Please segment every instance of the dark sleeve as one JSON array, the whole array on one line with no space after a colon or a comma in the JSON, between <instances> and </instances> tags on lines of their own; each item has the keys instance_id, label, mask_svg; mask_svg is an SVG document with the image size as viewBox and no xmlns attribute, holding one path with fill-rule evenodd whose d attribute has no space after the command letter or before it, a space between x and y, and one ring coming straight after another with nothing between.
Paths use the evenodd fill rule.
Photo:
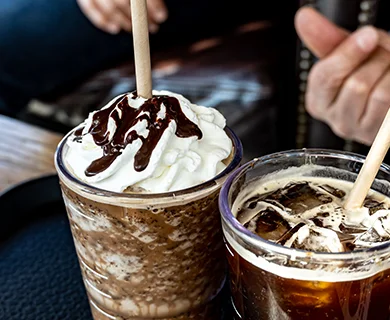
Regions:
<instances>
[{"instance_id":1,"label":"dark sleeve","mask_svg":"<svg viewBox=\"0 0 390 320\"><path fill-rule=\"evenodd\" d=\"M377 21L377 26L385 30L390 31L390 1L388 0L378 0Z\"/></svg>"}]
</instances>

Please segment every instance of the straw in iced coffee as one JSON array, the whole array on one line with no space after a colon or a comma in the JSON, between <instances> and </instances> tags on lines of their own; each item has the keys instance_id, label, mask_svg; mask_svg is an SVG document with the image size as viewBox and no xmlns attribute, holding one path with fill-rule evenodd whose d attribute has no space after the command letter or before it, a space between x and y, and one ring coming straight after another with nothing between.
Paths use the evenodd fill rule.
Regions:
<instances>
[{"instance_id":1,"label":"straw in iced coffee","mask_svg":"<svg viewBox=\"0 0 390 320\"><path fill-rule=\"evenodd\" d=\"M370 150L351 191L344 205L345 209L352 210L361 208L379 169L390 146L390 109L389 109Z\"/></svg>"}]
</instances>

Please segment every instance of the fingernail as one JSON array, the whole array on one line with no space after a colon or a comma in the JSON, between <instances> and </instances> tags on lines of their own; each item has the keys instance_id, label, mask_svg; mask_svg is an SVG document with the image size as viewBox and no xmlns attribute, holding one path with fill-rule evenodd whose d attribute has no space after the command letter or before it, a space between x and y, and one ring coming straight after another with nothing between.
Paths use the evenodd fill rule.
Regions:
<instances>
[{"instance_id":1,"label":"fingernail","mask_svg":"<svg viewBox=\"0 0 390 320\"><path fill-rule=\"evenodd\" d=\"M108 24L106 27L107 31L112 34L118 34L120 30L120 27L118 25L112 24Z\"/></svg>"},{"instance_id":2,"label":"fingernail","mask_svg":"<svg viewBox=\"0 0 390 320\"><path fill-rule=\"evenodd\" d=\"M167 12L164 10L158 10L155 14L155 20L160 23L164 23L162 22L166 21L167 17Z\"/></svg>"},{"instance_id":3,"label":"fingernail","mask_svg":"<svg viewBox=\"0 0 390 320\"><path fill-rule=\"evenodd\" d=\"M150 23L149 28L150 33L157 33L157 32L159 28L160 27L156 24L151 24Z\"/></svg>"},{"instance_id":4,"label":"fingernail","mask_svg":"<svg viewBox=\"0 0 390 320\"><path fill-rule=\"evenodd\" d=\"M364 51L369 52L373 50L376 46L377 45L378 37L377 33L373 27L367 26L366 27L362 27L357 33L356 38L357 45Z\"/></svg>"}]
</instances>

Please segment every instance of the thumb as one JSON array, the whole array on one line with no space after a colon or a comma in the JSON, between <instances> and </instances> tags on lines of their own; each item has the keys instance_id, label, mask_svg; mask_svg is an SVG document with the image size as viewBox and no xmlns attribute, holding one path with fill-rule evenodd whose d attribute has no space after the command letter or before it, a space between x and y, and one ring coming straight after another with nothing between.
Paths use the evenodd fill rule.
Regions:
<instances>
[{"instance_id":1,"label":"thumb","mask_svg":"<svg viewBox=\"0 0 390 320\"><path fill-rule=\"evenodd\" d=\"M298 35L305 44L318 58L322 58L331 52L344 40L349 36L349 32L335 25L322 15L312 8L304 7L298 10L295 16L295 25Z\"/></svg>"},{"instance_id":2,"label":"thumb","mask_svg":"<svg viewBox=\"0 0 390 320\"><path fill-rule=\"evenodd\" d=\"M168 11L166 6L163 0L148 0L147 3L148 12L150 16L151 19L155 22L159 24L165 22L168 17Z\"/></svg>"}]
</instances>

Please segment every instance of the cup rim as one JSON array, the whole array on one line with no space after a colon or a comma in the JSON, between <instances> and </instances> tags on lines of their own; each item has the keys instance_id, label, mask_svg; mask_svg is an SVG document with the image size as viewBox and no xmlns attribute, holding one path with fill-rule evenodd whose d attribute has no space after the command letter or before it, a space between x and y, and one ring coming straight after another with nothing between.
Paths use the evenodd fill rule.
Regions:
<instances>
[{"instance_id":1,"label":"cup rim","mask_svg":"<svg viewBox=\"0 0 390 320\"><path fill-rule=\"evenodd\" d=\"M238 178L247 170L254 167L258 163L266 163L276 159L287 158L294 156L314 157L321 156L325 156L340 159L351 160L362 164L366 157L356 153L331 149L311 148L303 148L301 149L293 149L274 153L257 158L255 158L236 169L227 179L221 189L219 199L219 207L222 219L225 224L235 235L254 246L274 253L299 259L307 259L309 256L311 260L317 261L332 260L343 261L359 259L363 258L367 258L367 254L378 255L389 251L390 245L390 241L367 249L360 249L349 252L316 252L300 249L293 249L267 240L249 231L241 224L237 220L232 213L227 200L229 195L230 188L235 180ZM390 175L390 166L386 164L382 163L380 170Z\"/></svg>"},{"instance_id":2,"label":"cup rim","mask_svg":"<svg viewBox=\"0 0 390 320\"><path fill-rule=\"evenodd\" d=\"M221 183L220 180L224 178L240 165L243 155L243 148L241 140L239 138L230 127L225 126L224 130L232 141L234 153L232 161L228 165L227 167L216 176L209 180L200 184L187 188L176 191L158 193L116 192L102 189L83 182L73 175L67 168L62 155L67 140L76 128L70 131L61 141L57 147L54 158L57 171L58 174L63 176L67 180L74 184L85 192L105 197L113 197L131 200L140 199L150 199L173 198L181 197L198 192L202 190L209 189Z\"/></svg>"}]
</instances>

